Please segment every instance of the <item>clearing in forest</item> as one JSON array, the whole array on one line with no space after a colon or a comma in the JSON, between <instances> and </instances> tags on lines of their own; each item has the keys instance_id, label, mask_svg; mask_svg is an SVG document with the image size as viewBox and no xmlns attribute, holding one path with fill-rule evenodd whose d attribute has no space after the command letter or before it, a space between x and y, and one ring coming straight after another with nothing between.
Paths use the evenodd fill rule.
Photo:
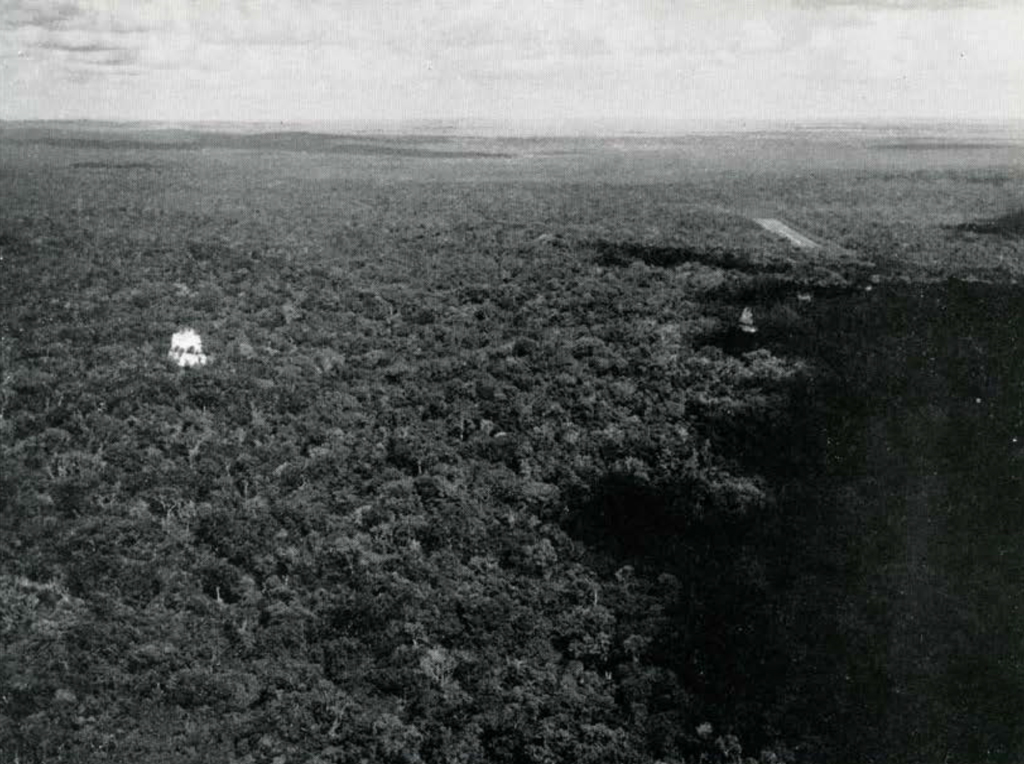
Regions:
<instances>
[{"instance_id":1,"label":"clearing in forest","mask_svg":"<svg viewBox=\"0 0 1024 764\"><path fill-rule=\"evenodd\" d=\"M805 235L798 232L785 223L777 219L765 218L755 218L755 222L767 230L789 239L796 247L810 249L818 248L820 245Z\"/></svg>"}]
</instances>

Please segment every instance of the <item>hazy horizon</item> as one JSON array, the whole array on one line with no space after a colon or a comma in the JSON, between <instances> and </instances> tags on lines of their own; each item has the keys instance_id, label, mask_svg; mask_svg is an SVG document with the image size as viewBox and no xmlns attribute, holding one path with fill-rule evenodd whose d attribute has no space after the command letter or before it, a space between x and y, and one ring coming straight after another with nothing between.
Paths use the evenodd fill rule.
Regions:
<instances>
[{"instance_id":1,"label":"hazy horizon","mask_svg":"<svg viewBox=\"0 0 1024 764\"><path fill-rule=\"evenodd\" d=\"M705 135L786 132L801 133L861 132L875 135L900 134L929 137L985 134L1011 141L1024 141L1024 119L951 119L947 118L758 120L743 119L693 120L666 120L641 123L621 120L595 120L499 121L480 118L459 120L401 119L382 120L378 119L313 121L291 120L266 121L252 120L120 120L98 119L0 119L0 125L8 128L49 126L68 129L97 130L181 131L235 133L302 133L332 135L430 136L472 138L576 138L661 137L666 138Z\"/></svg>"}]
</instances>

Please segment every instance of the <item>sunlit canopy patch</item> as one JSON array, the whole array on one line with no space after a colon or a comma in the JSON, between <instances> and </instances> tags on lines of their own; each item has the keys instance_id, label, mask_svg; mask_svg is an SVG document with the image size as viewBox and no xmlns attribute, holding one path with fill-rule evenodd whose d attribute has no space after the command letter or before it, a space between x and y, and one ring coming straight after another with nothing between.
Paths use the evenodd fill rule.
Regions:
<instances>
[{"instance_id":1,"label":"sunlit canopy patch","mask_svg":"<svg viewBox=\"0 0 1024 764\"><path fill-rule=\"evenodd\" d=\"M172 334L171 347L168 354L168 358L182 368L189 368L205 366L209 359L203 351L201 337L194 329L186 327Z\"/></svg>"}]
</instances>

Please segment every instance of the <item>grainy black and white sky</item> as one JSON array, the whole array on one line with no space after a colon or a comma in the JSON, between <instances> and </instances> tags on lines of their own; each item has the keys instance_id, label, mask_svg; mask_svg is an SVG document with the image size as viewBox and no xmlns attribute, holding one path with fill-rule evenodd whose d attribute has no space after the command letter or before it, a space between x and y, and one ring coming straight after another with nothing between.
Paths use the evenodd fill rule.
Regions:
<instances>
[{"instance_id":1,"label":"grainy black and white sky","mask_svg":"<svg viewBox=\"0 0 1024 764\"><path fill-rule=\"evenodd\" d=\"M1024 0L352 0L0 0L0 119L74 118L175 121L210 120L271 122L430 119L453 120L482 119L501 123L620 120L638 123L684 120L943 119L1024 119Z\"/></svg>"}]
</instances>

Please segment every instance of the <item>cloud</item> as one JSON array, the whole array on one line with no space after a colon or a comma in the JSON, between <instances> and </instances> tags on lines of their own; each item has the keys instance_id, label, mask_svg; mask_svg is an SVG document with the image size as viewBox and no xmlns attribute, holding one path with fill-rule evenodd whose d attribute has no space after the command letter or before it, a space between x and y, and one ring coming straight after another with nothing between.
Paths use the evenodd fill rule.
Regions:
<instances>
[{"instance_id":1,"label":"cloud","mask_svg":"<svg viewBox=\"0 0 1024 764\"><path fill-rule=\"evenodd\" d=\"M90 56L79 61L88 66L111 67L122 67L138 63L140 59L140 54L138 50L132 49L109 49L107 50L99 50L89 51Z\"/></svg>"},{"instance_id":2,"label":"cloud","mask_svg":"<svg viewBox=\"0 0 1024 764\"><path fill-rule=\"evenodd\" d=\"M47 40L37 44L37 47L44 50L56 50L74 53L104 53L114 51L122 51L127 50L120 46L105 44L97 42L62 42L58 40Z\"/></svg>"},{"instance_id":3,"label":"cloud","mask_svg":"<svg viewBox=\"0 0 1024 764\"><path fill-rule=\"evenodd\" d=\"M184 11L181 3L177 6L168 0L64 0L57 2L46 0L5 0L5 7L0 18L0 29L12 30L27 29L59 32L78 31L112 34L126 34L167 30Z\"/></svg>"},{"instance_id":4,"label":"cloud","mask_svg":"<svg viewBox=\"0 0 1024 764\"><path fill-rule=\"evenodd\" d=\"M10 0L3 11L0 27L12 29L28 26L38 27L48 29L57 29L66 27L81 14L82 10L78 3L72 2L49 2L45 0Z\"/></svg>"},{"instance_id":5,"label":"cloud","mask_svg":"<svg viewBox=\"0 0 1024 764\"><path fill-rule=\"evenodd\" d=\"M0 27L0 47L16 50L26 72L32 72L36 78L45 78L47 87L52 87L62 79L75 83L117 75L138 76L143 72L138 66L144 51L154 40L148 25L140 24L138 18L130 12L122 13L122 4L116 0L82 0L54 3L43 0L15 0L5 9ZM28 74L24 74L11 78L21 80Z\"/></svg>"}]
</instances>

